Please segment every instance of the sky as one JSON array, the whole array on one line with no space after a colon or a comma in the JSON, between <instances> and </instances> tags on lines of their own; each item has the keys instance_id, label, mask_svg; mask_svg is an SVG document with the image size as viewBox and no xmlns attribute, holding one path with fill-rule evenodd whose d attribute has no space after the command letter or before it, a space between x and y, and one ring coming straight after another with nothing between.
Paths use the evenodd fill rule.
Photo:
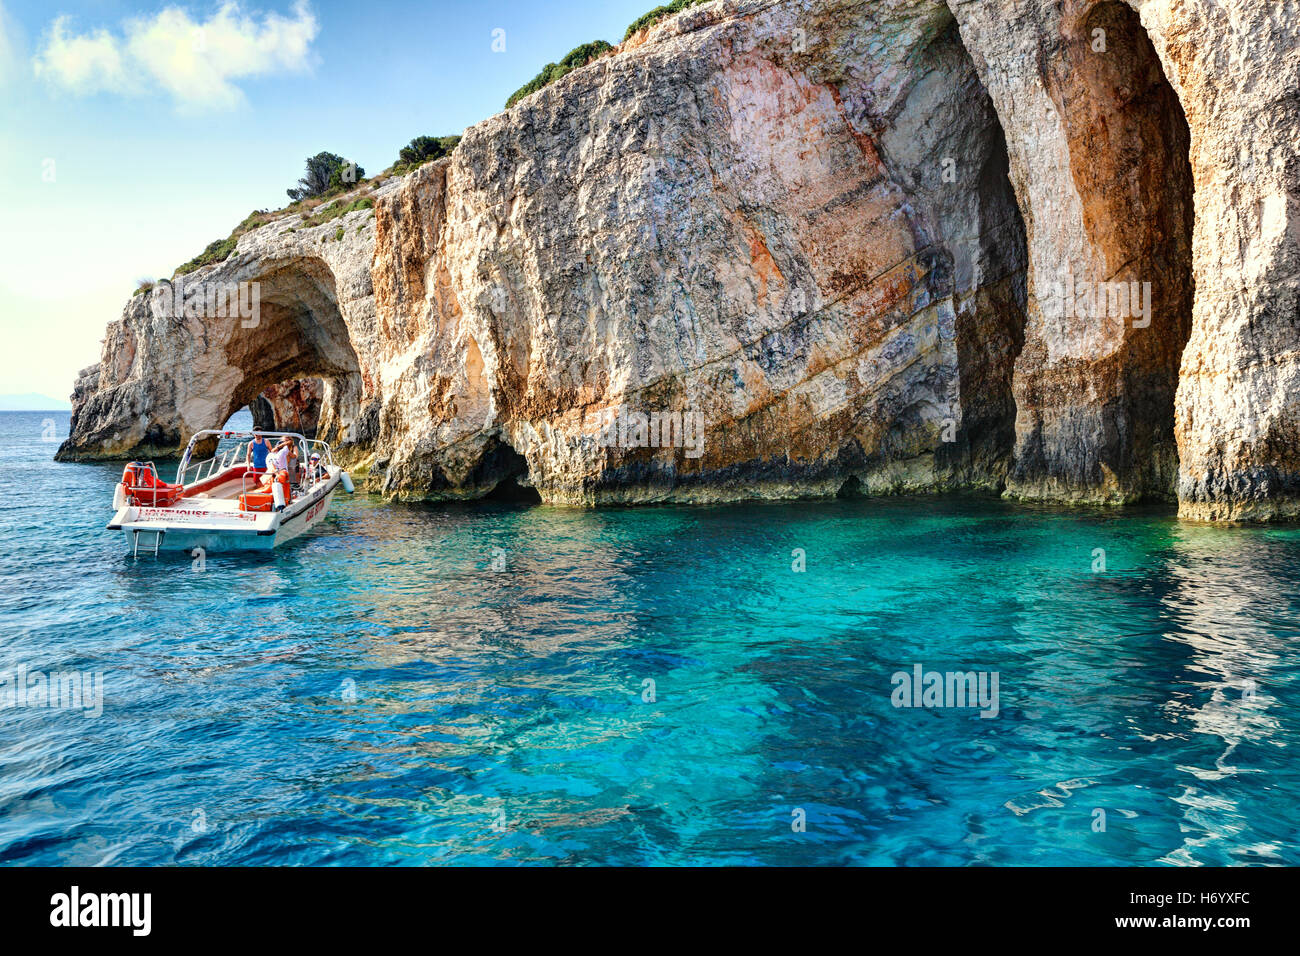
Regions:
<instances>
[{"instance_id":1,"label":"sky","mask_svg":"<svg viewBox=\"0 0 1300 956\"><path fill-rule=\"evenodd\" d=\"M620 42L626 26L661 0L426 0L420 2L325 0L251 0L241 3L122 3L109 0L0 0L0 394L34 392L65 399L79 370L98 361L105 326L116 320L139 279L166 276L214 240L224 238L253 209L282 207L308 156L325 149L356 161L371 175L389 166L413 136L453 134L500 111L508 95L577 45L595 39Z\"/></svg>"}]
</instances>

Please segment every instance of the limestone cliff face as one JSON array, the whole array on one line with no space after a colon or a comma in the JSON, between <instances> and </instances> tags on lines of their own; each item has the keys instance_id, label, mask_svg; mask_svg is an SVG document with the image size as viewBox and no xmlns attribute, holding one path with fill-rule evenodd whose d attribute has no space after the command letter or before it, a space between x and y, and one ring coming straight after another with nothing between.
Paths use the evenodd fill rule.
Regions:
<instances>
[{"instance_id":1,"label":"limestone cliff face","mask_svg":"<svg viewBox=\"0 0 1300 956\"><path fill-rule=\"evenodd\" d=\"M229 260L186 278L209 284L259 283L261 320L204 313L168 317L139 295L110 330L100 365L78 379L66 458L164 454L280 382L320 378L320 433L369 470L371 486L393 496L479 497L512 478L555 502L694 500L975 487L1035 498L1119 502L1177 495L1190 518L1272 517L1300 512L1299 410L1292 398L1297 334L1300 22L1293 0L1150 0L1144 3L1040 0L723 0L692 9L470 130L450 158L378 187L373 207L314 228L286 218L244 236Z\"/></svg>"},{"instance_id":2,"label":"limestone cliff face","mask_svg":"<svg viewBox=\"0 0 1300 956\"><path fill-rule=\"evenodd\" d=\"M276 222L242 238L237 249L226 261L158 285L128 301L120 321L109 326L100 364L82 371L75 388L70 436L57 455L66 460L176 455L196 430L221 426L238 408L255 405L265 392L268 406L284 410L288 384L303 378L319 378L318 432L332 441L356 441L364 419L363 397L378 405L379 399L364 382L355 345L375 342L370 262L374 252L373 210L362 209L318 226L305 225L295 217ZM257 288L256 309L241 309L240 293L252 300L251 289ZM300 423L287 417L276 424L292 427ZM214 292L229 296L214 304Z\"/></svg>"}]
</instances>

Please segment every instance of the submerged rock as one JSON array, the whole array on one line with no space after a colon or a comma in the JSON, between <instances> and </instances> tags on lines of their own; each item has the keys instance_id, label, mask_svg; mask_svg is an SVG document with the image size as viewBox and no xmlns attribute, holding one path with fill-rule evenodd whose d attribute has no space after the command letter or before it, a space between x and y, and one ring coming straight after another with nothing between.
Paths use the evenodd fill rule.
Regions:
<instances>
[{"instance_id":1,"label":"submerged rock","mask_svg":"<svg viewBox=\"0 0 1300 956\"><path fill-rule=\"evenodd\" d=\"M1300 18L1294 0L1095 2L1091 0L722 0L687 10L469 130L450 157L364 191L374 205L314 226L291 213L243 236L229 259L182 278L208 287L257 283L260 317L158 308L157 297L135 296L109 332L100 365L78 377L65 459L163 455L265 392L301 379L319 379L319 433L369 473L370 486L396 497L481 497L508 483L557 503L684 501L976 488L1029 498L1116 503L1177 495L1188 518L1265 518L1300 514L1297 389Z\"/></svg>"}]
</instances>

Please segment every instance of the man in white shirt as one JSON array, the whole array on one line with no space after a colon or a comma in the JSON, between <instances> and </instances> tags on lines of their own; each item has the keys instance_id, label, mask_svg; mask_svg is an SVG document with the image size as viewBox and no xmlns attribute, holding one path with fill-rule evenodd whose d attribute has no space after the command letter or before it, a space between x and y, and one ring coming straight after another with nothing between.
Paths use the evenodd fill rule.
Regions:
<instances>
[{"instance_id":1,"label":"man in white shirt","mask_svg":"<svg viewBox=\"0 0 1300 956\"><path fill-rule=\"evenodd\" d=\"M271 472L290 469L290 459L293 455L293 442L287 437L281 439L277 444L268 457L268 467Z\"/></svg>"}]
</instances>

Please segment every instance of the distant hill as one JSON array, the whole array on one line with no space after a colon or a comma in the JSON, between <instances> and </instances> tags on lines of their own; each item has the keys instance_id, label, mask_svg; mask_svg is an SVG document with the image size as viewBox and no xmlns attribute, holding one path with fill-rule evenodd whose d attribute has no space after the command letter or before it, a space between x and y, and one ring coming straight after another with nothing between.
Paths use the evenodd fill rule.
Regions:
<instances>
[{"instance_id":1,"label":"distant hill","mask_svg":"<svg viewBox=\"0 0 1300 956\"><path fill-rule=\"evenodd\" d=\"M20 394L0 394L0 411L65 411L70 410L70 403L66 400L55 399L38 393L22 393Z\"/></svg>"}]
</instances>

